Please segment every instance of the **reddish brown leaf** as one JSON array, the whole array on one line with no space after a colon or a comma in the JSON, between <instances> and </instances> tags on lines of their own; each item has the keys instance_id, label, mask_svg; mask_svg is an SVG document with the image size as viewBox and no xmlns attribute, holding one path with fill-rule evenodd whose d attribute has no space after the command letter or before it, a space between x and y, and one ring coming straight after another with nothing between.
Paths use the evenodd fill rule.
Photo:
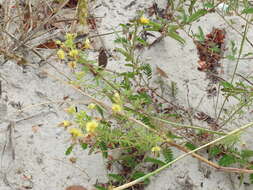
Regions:
<instances>
[{"instance_id":1,"label":"reddish brown leaf","mask_svg":"<svg viewBox=\"0 0 253 190\"><path fill-rule=\"evenodd\" d=\"M103 48L101 48L99 53L98 60L98 65L103 67L104 69L107 65L108 59L106 52L107 51Z\"/></svg>"},{"instance_id":2,"label":"reddish brown leaf","mask_svg":"<svg viewBox=\"0 0 253 190\"><path fill-rule=\"evenodd\" d=\"M37 48L50 49L57 49L58 47L58 45L52 40L50 40L46 42L37 46Z\"/></svg>"},{"instance_id":3,"label":"reddish brown leaf","mask_svg":"<svg viewBox=\"0 0 253 190\"><path fill-rule=\"evenodd\" d=\"M97 19L93 17L89 17L87 20L87 22L89 26L90 29L95 30L97 27L96 20Z\"/></svg>"}]
</instances>

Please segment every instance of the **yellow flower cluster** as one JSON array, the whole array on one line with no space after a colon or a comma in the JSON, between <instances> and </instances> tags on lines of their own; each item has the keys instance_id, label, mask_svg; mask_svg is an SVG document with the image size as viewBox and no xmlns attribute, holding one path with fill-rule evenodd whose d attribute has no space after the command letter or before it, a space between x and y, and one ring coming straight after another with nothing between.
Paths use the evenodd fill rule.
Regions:
<instances>
[{"instance_id":1,"label":"yellow flower cluster","mask_svg":"<svg viewBox=\"0 0 253 190\"><path fill-rule=\"evenodd\" d=\"M62 60L65 59L65 52L61 49L57 51L57 54L58 58Z\"/></svg>"},{"instance_id":2,"label":"yellow flower cluster","mask_svg":"<svg viewBox=\"0 0 253 190\"><path fill-rule=\"evenodd\" d=\"M118 104L113 104L112 107L113 112L117 113L115 112L121 112L122 110L122 106Z\"/></svg>"},{"instance_id":3,"label":"yellow flower cluster","mask_svg":"<svg viewBox=\"0 0 253 190\"><path fill-rule=\"evenodd\" d=\"M118 92L116 92L115 94L114 92L113 99L115 102L116 103L112 105L112 108L113 112L118 113L116 112L121 112L122 110L122 103L121 98Z\"/></svg>"},{"instance_id":4,"label":"yellow flower cluster","mask_svg":"<svg viewBox=\"0 0 253 190\"><path fill-rule=\"evenodd\" d=\"M89 39L87 37L86 40L84 42L84 48L87 49L91 49L91 44Z\"/></svg>"},{"instance_id":5,"label":"yellow flower cluster","mask_svg":"<svg viewBox=\"0 0 253 190\"><path fill-rule=\"evenodd\" d=\"M162 149L158 146L156 146L152 148L151 151L154 152L160 152L161 150Z\"/></svg>"},{"instance_id":6,"label":"yellow flower cluster","mask_svg":"<svg viewBox=\"0 0 253 190\"><path fill-rule=\"evenodd\" d=\"M96 129L98 126L99 125L97 121L93 120L91 121L86 123L86 128L87 132L93 133Z\"/></svg>"},{"instance_id":7,"label":"yellow flower cluster","mask_svg":"<svg viewBox=\"0 0 253 190\"><path fill-rule=\"evenodd\" d=\"M74 138L83 136L83 134L81 130L77 128L72 128L73 129L70 129L69 133L73 136L71 137L75 137Z\"/></svg>"},{"instance_id":8,"label":"yellow flower cluster","mask_svg":"<svg viewBox=\"0 0 253 190\"><path fill-rule=\"evenodd\" d=\"M77 57L78 53L79 53L77 49L72 49L71 51L70 49L69 56L74 58Z\"/></svg>"},{"instance_id":9,"label":"yellow flower cluster","mask_svg":"<svg viewBox=\"0 0 253 190\"><path fill-rule=\"evenodd\" d=\"M76 36L76 34L68 33L67 32L65 36L66 40L73 40Z\"/></svg>"},{"instance_id":10,"label":"yellow flower cluster","mask_svg":"<svg viewBox=\"0 0 253 190\"><path fill-rule=\"evenodd\" d=\"M69 62L68 63L68 67L72 69L76 68L77 64L75 61L71 61Z\"/></svg>"},{"instance_id":11,"label":"yellow flower cluster","mask_svg":"<svg viewBox=\"0 0 253 190\"><path fill-rule=\"evenodd\" d=\"M65 109L65 111L69 114L73 114L77 111L76 110L74 106L71 106Z\"/></svg>"},{"instance_id":12,"label":"yellow flower cluster","mask_svg":"<svg viewBox=\"0 0 253 190\"><path fill-rule=\"evenodd\" d=\"M121 99L119 93L116 92L113 96L113 100L117 103L121 103Z\"/></svg>"},{"instance_id":13,"label":"yellow flower cluster","mask_svg":"<svg viewBox=\"0 0 253 190\"><path fill-rule=\"evenodd\" d=\"M63 127L66 128L72 125L72 123L70 121L66 120L63 121L58 125Z\"/></svg>"},{"instance_id":14,"label":"yellow flower cluster","mask_svg":"<svg viewBox=\"0 0 253 190\"><path fill-rule=\"evenodd\" d=\"M96 104L92 103L91 102L88 106L89 110L90 108L91 110L96 108Z\"/></svg>"},{"instance_id":15,"label":"yellow flower cluster","mask_svg":"<svg viewBox=\"0 0 253 190\"><path fill-rule=\"evenodd\" d=\"M149 22L149 19L145 18L147 17L141 16L139 20L140 23L143 24L149 24L150 20Z\"/></svg>"}]
</instances>

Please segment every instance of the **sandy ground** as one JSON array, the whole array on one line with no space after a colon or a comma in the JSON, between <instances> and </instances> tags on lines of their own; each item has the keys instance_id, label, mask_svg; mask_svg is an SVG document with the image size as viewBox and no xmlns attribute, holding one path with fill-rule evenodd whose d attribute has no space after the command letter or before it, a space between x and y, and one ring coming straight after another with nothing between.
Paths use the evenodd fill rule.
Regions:
<instances>
[{"instance_id":1,"label":"sandy ground","mask_svg":"<svg viewBox=\"0 0 253 190\"><path fill-rule=\"evenodd\" d=\"M43 106L29 108L21 114L17 114L19 107L23 108L29 105L35 105L42 102L63 100L66 95L72 99L85 101L84 97L72 89L48 77L44 78L39 75L44 68L54 75L59 75L48 65L44 65L40 70L30 67L24 70L14 62L9 61L0 67L0 76L4 78L2 82L3 93L0 104L0 115L2 119L17 121L22 118L28 119L16 123L12 139L8 138L9 131L5 131L10 122L3 122L0 126L0 148L1 152L0 190L22 189L47 190L62 190L69 185L76 184L91 187L96 182L106 182L106 172L101 155L88 155L88 152L76 149L70 156L65 156L64 152L69 144L69 135L57 126L63 119L69 119L63 110L64 106L57 104L47 104ZM157 65L165 71L169 77L168 81L172 80L176 82L178 87L178 95L176 101L186 107L196 108L202 100L198 110L214 116L214 99L206 97L206 91L208 84L205 73L198 71L197 66L198 55L192 40L182 33L186 41L186 46L181 45L168 37L150 49L143 52L142 58L154 67ZM175 164L152 179L150 185L145 189L171 190L251 190L253 186L243 184L239 189L237 175L231 175L216 171L189 157ZM103 18L99 26L99 32L104 33L116 30L118 24L125 23L136 15L136 10L142 10L151 6L152 0L139 0L131 5L132 0L97 0L94 6L99 5L94 11L95 15ZM240 39L236 33L228 27L220 17L214 14L209 14L194 25L193 31L197 31L197 27L201 26L206 33L211 31L213 27L225 28L227 33L226 42L232 39L239 45ZM229 78L232 74L235 63L230 61L222 61L223 72L222 77ZM253 72L252 62L242 61L239 66L238 73L247 74ZM106 48L113 53L115 36L110 35L103 38ZM52 62L59 70L64 71L67 75L71 75L70 71L53 59ZM252 129L244 136L247 144L253 147ZM252 121L252 114L248 114L238 123L233 124L237 126ZM120 61L112 60L107 68L121 68ZM15 160L10 148L4 146L12 140L15 150ZM235 26L240 28L242 21L232 16L235 22ZM72 157L78 158L74 164L68 160ZM160 7L165 4L166 0L159 0ZM249 32L249 38L253 40L253 32ZM245 52L251 48L245 45ZM187 100L187 90L189 100L190 106ZM37 60L32 59L36 65ZM7 104L7 112L4 111Z\"/></svg>"}]
</instances>

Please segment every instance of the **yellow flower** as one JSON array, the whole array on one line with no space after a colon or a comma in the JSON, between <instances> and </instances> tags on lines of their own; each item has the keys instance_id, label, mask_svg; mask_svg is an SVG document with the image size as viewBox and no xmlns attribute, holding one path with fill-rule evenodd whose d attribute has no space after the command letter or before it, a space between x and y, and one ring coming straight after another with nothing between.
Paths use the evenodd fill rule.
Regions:
<instances>
[{"instance_id":1,"label":"yellow flower","mask_svg":"<svg viewBox=\"0 0 253 190\"><path fill-rule=\"evenodd\" d=\"M87 132L89 132L93 133L95 131L99 124L97 124L99 123L94 120L93 120L89 122L87 122L86 127Z\"/></svg>"},{"instance_id":2,"label":"yellow flower","mask_svg":"<svg viewBox=\"0 0 253 190\"><path fill-rule=\"evenodd\" d=\"M61 45L63 43L59 40L57 40L54 42L58 45Z\"/></svg>"},{"instance_id":3,"label":"yellow flower","mask_svg":"<svg viewBox=\"0 0 253 190\"><path fill-rule=\"evenodd\" d=\"M121 105L117 104L113 104L112 106L112 110L115 112L121 112L122 110L122 109Z\"/></svg>"},{"instance_id":4,"label":"yellow flower","mask_svg":"<svg viewBox=\"0 0 253 190\"><path fill-rule=\"evenodd\" d=\"M73 106L71 106L67 108L66 107L65 111L70 114L74 114L76 112L76 108Z\"/></svg>"},{"instance_id":5,"label":"yellow flower","mask_svg":"<svg viewBox=\"0 0 253 190\"><path fill-rule=\"evenodd\" d=\"M87 37L84 43L84 48L86 49L90 49L91 48L91 44L89 39Z\"/></svg>"},{"instance_id":6,"label":"yellow flower","mask_svg":"<svg viewBox=\"0 0 253 190\"><path fill-rule=\"evenodd\" d=\"M76 49L72 49L71 51L70 49L69 56L74 57L76 57L78 54L78 50Z\"/></svg>"},{"instance_id":7,"label":"yellow flower","mask_svg":"<svg viewBox=\"0 0 253 190\"><path fill-rule=\"evenodd\" d=\"M149 23L149 19L145 18L147 17L141 16L139 20L140 23L143 24L148 24Z\"/></svg>"},{"instance_id":8,"label":"yellow flower","mask_svg":"<svg viewBox=\"0 0 253 190\"><path fill-rule=\"evenodd\" d=\"M68 63L68 67L72 69L76 68L77 64L75 61L71 61Z\"/></svg>"},{"instance_id":9,"label":"yellow flower","mask_svg":"<svg viewBox=\"0 0 253 190\"><path fill-rule=\"evenodd\" d=\"M73 128L71 129L70 129L69 133L74 137L78 137L83 136L83 134L81 130L77 128Z\"/></svg>"},{"instance_id":10,"label":"yellow flower","mask_svg":"<svg viewBox=\"0 0 253 190\"><path fill-rule=\"evenodd\" d=\"M91 102L88 106L89 109L94 109L96 106L96 104L92 103Z\"/></svg>"},{"instance_id":11,"label":"yellow flower","mask_svg":"<svg viewBox=\"0 0 253 190\"><path fill-rule=\"evenodd\" d=\"M65 36L66 40L73 40L74 39L76 35L74 34L68 33L67 32Z\"/></svg>"},{"instance_id":12,"label":"yellow flower","mask_svg":"<svg viewBox=\"0 0 253 190\"><path fill-rule=\"evenodd\" d=\"M119 93L116 92L113 96L114 100L116 103L120 103L121 101L121 99Z\"/></svg>"},{"instance_id":13,"label":"yellow flower","mask_svg":"<svg viewBox=\"0 0 253 190\"><path fill-rule=\"evenodd\" d=\"M161 150L162 149L158 146L154 146L156 147L152 147L151 151L154 152L160 152Z\"/></svg>"},{"instance_id":14,"label":"yellow flower","mask_svg":"<svg viewBox=\"0 0 253 190\"><path fill-rule=\"evenodd\" d=\"M71 122L70 121L64 120L60 125L66 128L70 126L71 126Z\"/></svg>"},{"instance_id":15,"label":"yellow flower","mask_svg":"<svg viewBox=\"0 0 253 190\"><path fill-rule=\"evenodd\" d=\"M57 51L57 54L58 58L63 60L65 57L65 52L61 49Z\"/></svg>"}]
</instances>

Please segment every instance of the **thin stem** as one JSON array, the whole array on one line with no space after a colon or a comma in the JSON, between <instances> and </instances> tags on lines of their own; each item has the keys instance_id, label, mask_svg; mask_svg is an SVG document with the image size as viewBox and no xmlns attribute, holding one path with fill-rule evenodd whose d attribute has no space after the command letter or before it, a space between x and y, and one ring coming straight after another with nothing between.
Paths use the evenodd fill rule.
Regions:
<instances>
[{"instance_id":1,"label":"thin stem","mask_svg":"<svg viewBox=\"0 0 253 190\"><path fill-rule=\"evenodd\" d=\"M233 83L234 79L239 63L240 59L243 49L246 37L247 37L248 24L247 22L244 30L244 31L242 40L240 46L239 54L237 60L235 68L233 72L232 78L230 83ZM225 99L222 104L222 106L220 110L216 121L218 121L220 118L221 114L223 111L225 104L229 97L228 94L225 98Z\"/></svg>"},{"instance_id":2,"label":"thin stem","mask_svg":"<svg viewBox=\"0 0 253 190\"><path fill-rule=\"evenodd\" d=\"M240 107L233 112L229 117L228 119L223 122L220 126L222 127L226 125L233 117L234 119L234 117L237 113L241 111L242 107L243 108L253 101L253 98L252 98L246 102L245 103L240 105Z\"/></svg>"},{"instance_id":3,"label":"thin stem","mask_svg":"<svg viewBox=\"0 0 253 190\"><path fill-rule=\"evenodd\" d=\"M174 127L187 128L194 129L207 132L212 134L225 135L226 135L226 133L214 131L200 127L196 126L186 125L180 123L176 123L171 121L165 120L157 117L153 117L151 116L152 118L165 123L172 125Z\"/></svg>"}]
</instances>

